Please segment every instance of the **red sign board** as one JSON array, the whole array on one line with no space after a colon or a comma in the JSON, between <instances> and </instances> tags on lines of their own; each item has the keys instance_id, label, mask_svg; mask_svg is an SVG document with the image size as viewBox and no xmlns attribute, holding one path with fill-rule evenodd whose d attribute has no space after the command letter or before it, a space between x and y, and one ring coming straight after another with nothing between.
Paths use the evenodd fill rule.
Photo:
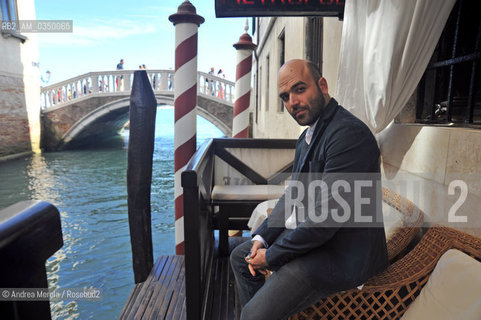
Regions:
<instances>
[{"instance_id":1,"label":"red sign board","mask_svg":"<svg viewBox=\"0 0 481 320\"><path fill-rule=\"evenodd\" d=\"M265 16L335 16L342 18L344 10L345 0L215 0L216 17L242 17Z\"/></svg>"}]
</instances>

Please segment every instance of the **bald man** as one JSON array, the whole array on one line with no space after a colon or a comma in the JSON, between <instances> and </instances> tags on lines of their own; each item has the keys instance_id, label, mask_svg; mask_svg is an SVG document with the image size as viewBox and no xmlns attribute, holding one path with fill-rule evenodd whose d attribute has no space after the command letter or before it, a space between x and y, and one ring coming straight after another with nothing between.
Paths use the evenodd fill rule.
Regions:
<instances>
[{"instance_id":1,"label":"bald man","mask_svg":"<svg viewBox=\"0 0 481 320\"><path fill-rule=\"evenodd\" d=\"M293 204L289 201L301 192L288 188L285 195L281 197L271 214L254 233L253 239L236 247L231 254L231 264L236 278L239 297L242 306L241 319L285 319L309 306L317 301L334 293L361 285L369 278L385 269L388 263L385 235L381 216L376 208L379 188L364 192L362 205L354 206L359 199L352 195L354 186L353 175L363 174L363 185L375 185L379 175L379 151L376 141L366 125L342 107L329 95L327 82L313 63L303 60L290 60L281 67L278 74L279 95L289 113L299 125L308 127L298 139L293 166L292 179L307 183L322 180L327 183L315 189L315 208L309 211L307 198ZM326 186L339 185L339 174L351 184L335 194ZM361 207L362 223L358 223L359 217L352 214ZM350 213L349 220L340 219L339 212ZM267 269L274 272L266 281L264 275ZM338 199L340 194L344 197L344 202ZM299 212L306 208L301 218Z\"/></svg>"}]
</instances>

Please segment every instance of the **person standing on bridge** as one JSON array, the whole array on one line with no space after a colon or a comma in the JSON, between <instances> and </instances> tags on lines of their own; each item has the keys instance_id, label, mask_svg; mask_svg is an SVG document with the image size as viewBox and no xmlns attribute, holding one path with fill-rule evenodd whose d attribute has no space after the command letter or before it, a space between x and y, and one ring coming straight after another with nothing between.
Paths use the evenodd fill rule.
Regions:
<instances>
[{"instance_id":1,"label":"person standing on bridge","mask_svg":"<svg viewBox=\"0 0 481 320\"><path fill-rule=\"evenodd\" d=\"M121 59L119 63L117 64L116 69L117 70L122 70L124 69L123 64L124 66L124 59Z\"/></svg>"},{"instance_id":2,"label":"person standing on bridge","mask_svg":"<svg viewBox=\"0 0 481 320\"><path fill-rule=\"evenodd\" d=\"M218 85L218 90L217 97L223 99L224 99L224 84L221 82L219 82ZM217 77L226 79L225 78L225 74L224 74L222 69L219 69L217 73Z\"/></svg>"},{"instance_id":3,"label":"person standing on bridge","mask_svg":"<svg viewBox=\"0 0 481 320\"><path fill-rule=\"evenodd\" d=\"M119 83L119 79L117 76L116 79L116 86L118 91L119 89L119 88L123 87L123 75L120 76L120 86ZM124 59L121 59L119 63L117 64L116 69L117 70L123 70L124 68Z\"/></svg>"},{"instance_id":4,"label":"person standing on bridge","mask_svg":"<svg viewBox=\"0 0 481 320\"><path fill-rule=\"evenodd\" d=\"M214 91L214 79L206 79L206 81L208 84L209 93L213 96L215 95ZM214 67L211 67L210 71L207 73L211 76L214 76Z\"/></svg>"}]
</instances>

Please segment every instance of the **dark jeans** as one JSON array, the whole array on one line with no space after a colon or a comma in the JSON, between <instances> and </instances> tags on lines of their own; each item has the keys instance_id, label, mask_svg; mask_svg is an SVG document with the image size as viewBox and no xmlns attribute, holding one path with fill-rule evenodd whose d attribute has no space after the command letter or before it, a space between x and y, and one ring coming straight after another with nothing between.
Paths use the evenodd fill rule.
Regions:
<instances>
[{"instance_id":1,"label":"dark jeans","mask_svg":"<svg viewBox=\"0 0 481 320\"><path fill-rule=\"evenodd\" d=\"M329 294L315 289L310 285L310 279L304 274L299 274L296 260L291 261L272 274L266 282L264 276L259 274L254 278L250 273L244 258L250 250L252 245L251 241L247 241L235 248L230 257L231 265L235 275L240 302L242 306L241 320L262 319L270 320L285 319L289 316L301 311Z\"/></svg>"}]
</instances>

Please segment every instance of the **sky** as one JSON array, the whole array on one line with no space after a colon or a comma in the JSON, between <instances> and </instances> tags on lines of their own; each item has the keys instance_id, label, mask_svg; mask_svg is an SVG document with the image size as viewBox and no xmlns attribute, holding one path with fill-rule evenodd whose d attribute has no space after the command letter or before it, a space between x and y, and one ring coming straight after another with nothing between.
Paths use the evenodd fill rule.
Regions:
<instances>
[{"instance_id":1,"label":"sky","mask_svg":"<svg viewBox=\"0 0 481 320\"><path fill-rule=\"evenodd\" d=\"M114 70L120 59L125 59L124 69L135 70L143 63L150 69L174 69L175 29L173 25L168 19L169 15L177 12L177 8L184 0L140 0L136 1L116 0L72 0L68 1L54 0L35 0L36 20L73 20L73 33L38 33L40 71L43 75L48 69L51 73L50 81L46 85L54 84L89 72ZM197 13L205 18L205 22L198 29L198 70L208 72L212 66L216 71L222 68L228 80L235 80L236 51L233 45L245 31L246 18L215 18L214 0L189 0L197 8ZM249 29L252 22L249 18Z\"/></svg>"}]
</instances>

